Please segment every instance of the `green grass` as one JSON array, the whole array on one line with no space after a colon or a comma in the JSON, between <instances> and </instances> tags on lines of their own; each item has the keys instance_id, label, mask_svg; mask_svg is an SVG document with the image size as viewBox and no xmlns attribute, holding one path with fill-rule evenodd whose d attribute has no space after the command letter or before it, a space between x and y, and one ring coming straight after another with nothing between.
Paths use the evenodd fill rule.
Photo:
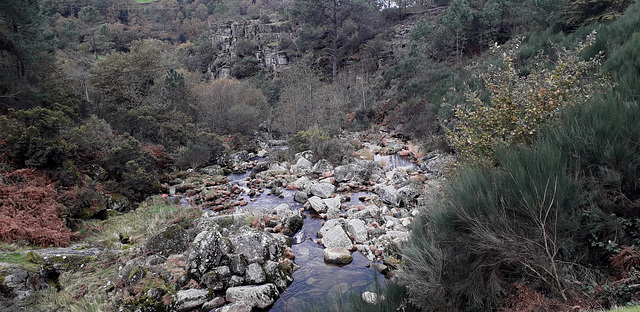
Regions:
<instances>
[{"instance_id":1,"label":"green grass","mask_svg":"<svg viewBox=\"0 0 640 312\"><path fill-rule=\"evenodd\" d=\"M158 0L136 0L137 3L145 4L148 3L156 2Z\"/></svg>"},{"instance_id":2,"label":"green grass","mask_svg":"<svg viewBox=\"0 0 640 312\"><path fill-rule=\"evenodd\" d=\"M636 305L636 306L625 307L621 307L609 310L607 311L610 312L640 312L640 305Z\"/></svg>"},{"instance_id":3,"label":"green grass","mask_svg":"<svg viewBox=\"0 0 640 312\"><path fill-rule=\"evenodd\" d=\"M40 310L57 310L64 307L64 311L111 311L120 304L151 288L159 287L169 290L174 286L155 276L147 276L143 283L125 286L126 292L118 278L119 268L132 258L144 259L141 249L149 237L167 225L176 224L186 227L202 214L200 209L182 206L159 196L154 196L146 200L135 211L113 216L103 221L95 220L85 222L83 229L85 237L81 243L88 246L104 248L115 252L107 252L98 257L95 262L89 263L75 271L63 272L59 278L60 291L53 288L36 292L27 304ZM0 255L0 262L28 264L27 255L5 248L8 252ZM163 269L170 272L175 279L179 275L184 266L182 262L166 263ZM106 291L119 283L117 290ZM130 238L128 242L123 244L122 237Z\"/></svg>"}]
</instances>

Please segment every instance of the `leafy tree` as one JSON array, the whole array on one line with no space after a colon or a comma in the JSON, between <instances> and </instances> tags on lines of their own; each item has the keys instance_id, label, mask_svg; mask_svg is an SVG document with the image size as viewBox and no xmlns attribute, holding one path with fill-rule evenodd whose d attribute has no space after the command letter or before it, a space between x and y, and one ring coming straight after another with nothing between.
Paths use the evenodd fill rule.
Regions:
<instances>
[{"instance_id":1,"label":"leafy tree","mask_svg":"<svg viewBox=\"0 0 640 312\"><path fill-rule=\"evenodd\" d=\"M485 157L492 161L496 147L506 144L530 144L542 125L551 122L559 116L563 108L581 104L603 89L607 84L603 78L594 78L593 69L600 63L601 55L589 60L583 60L579 54L595 41L595 33L591 33L575 50L558 50L558 59L552 69L546 68L550 62L547 56L540 55L526 76L516 69L515 59L519 43L514 44L505 53L500 67L490 67L488 73L480 75L489 94L489 101L485 103L481 99L478 91L470 92L467 96L467 105L459 105L454 110L458 121L448 133L450 143L463 158L474 160Z\"/></svg>"},{"instance_id":2,"label":"leafy tree","mask_svg":"<svg viewBox=\"0 0 640 312\"><path fill-rule=\"evenodd\" d=\"M155 81L162 74L162 57L163 51L161 42L157 40L142 40L133 42L129 53L116 53L109 55L106 60L98 64L92 72L91 81L94 86L102 96L96 108L96 114L111 123L115 129L126 131L130 130L130 117L128 111L143 105L146 98L152 94Z\"/></svg>"},{"instance_id":3,"label":"leafy tree","mask_svg":"<svg viewBox=\"0 0 640 312\"><path fill-rule=\"evenodd\" d=\"M209 83L204 83L193 87L193 93L196 94L198 111L200 112L198 121L208 126L211 130L222 133L234 133L251 134L268 116L268 105L267 100L260 90L248 83L232 79L219 79Z\"/></svg>"}]
</instances>

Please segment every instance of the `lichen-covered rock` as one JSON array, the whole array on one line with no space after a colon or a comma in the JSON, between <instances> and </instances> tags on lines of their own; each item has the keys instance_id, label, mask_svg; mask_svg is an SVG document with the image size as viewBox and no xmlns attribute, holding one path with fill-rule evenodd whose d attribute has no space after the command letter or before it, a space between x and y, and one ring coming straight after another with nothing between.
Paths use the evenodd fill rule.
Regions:
<instances>
[{"instance_id":1,"label":"lichen-covered rock","mask_svg":"<svg viewBox=\"0 0 640 312\"><path fill-rule=\"evenodd\" d=\"M296 191L294 194L294 201L299 203L303 203L307 201L308 200L308 196L306 192L304 191Z\"/></svg>"},{"instance_id":2,"label":"lichen-covered rock","mask_svg":"<svg viewBox=\"0 0 640 312\"><path fill-rule=\"evenodd\" d=\"M313 182L312 181L312 180L305 176L303 176L292 183L296 186L296 189L308 193Z\"/></svg>"},{"instance_id":3,"label":"lichen-covered rock","mask_svg":"<svg viewBox=\"0 0 640 312\"><path fill-rule=\"evenodd\" d=\"M210 300L204 304L203 305L201 309L203 311L211 311L217 308L221 307L226 303L226 299L223 297L215 297L214 299Z\"/></svg>"},{"instance_id":4,"label":"lichen-covered rock","mask_svg":"<svg viewBox=\"0 0 640 312\"><path fill-rule=\"evenodd\" d=\"M4 275L4 278L0 284L0 290L4 290L0 294L0 299L4 293L18 302L29 296L36 290L45 289L50 287L36 274L31 274L25 269L17 267L12 267L4 268L0 267L2 275Z\"/></svg>"},{"instance_id":5,"label":"lichen-covered rock","mask_svg":"<svg viewBox=\"0 0 640 312\"><path fill-rule=\"evenodd\" d=\"M206 167L205 167L198 170L200 173L208 175L222 175L223 173L223 169L218 165L211 165Z\"/></svg>"},{"instance_id":6,"label":"lichen-covered rock","mask_svg":"<svg viewBox=\"0 0 640 312\"><path fill-rule=\"evenodd\" d=\"M281 242L271 234L257 231L248 228L244 228L244 231L232 236L230 239L232 247L232 252L236 254L243 254L249 263L258 262L262 262L265 260L273 260L278 258L282 252L280 246Z\"/></svg>"},{"instance_id":7,"label":"lichen-covered rock","mask_svg":"<svg viewBox=\"0 0 640 312\"><path fill-rule=\"evenodd\" d=\"M203 231L198 234L192 244L189 250L185 267L186 271L196 276L201 276L211 270L220 265L223 257L225 253L222 247L222 241L220 233L216 231Z\"/></svg>"},{"instance_id":8,"label":"lichen-covered rock","mask_svg":"<svg viewBox=\"0 0 640 312\"><path fill-rule=\"evenodd\" d=\"M164 256L168 256L172 254L182 253L187 249L188 239L188 233L179 225L175 224L164 228L149 238L145 244L144 249L153 253L157 253Z\"/></svg>"},{"instance_id":9,"label":"lichen-covered rock","mask_svg":"<svg viewBox=\"0 0 640 312\"><path fill-rule=\"evenodd\" d=\"M349 250L345 248L325 248L323 252L324 252L324 258L325 262L333 264L341 265L345 265L351 263L353 259Z\"/></svg>"},{"instance_id":10,"label":"lichen-covered rock","mask_svg":"<svg viewBox=\"0 0 640 312\"><path fill-rule=\"evenodd\" d=\"M354 239L355 243L360 244L365 243L368 239L368 235L366 226L364 221L363 221L359 219L352 219L347 222L347 229L349 233Z\"/></svg>"},{"instance_id":11,"label":"lichen-covered rock","mask_svg":"<svg viewBox=\"0 0 640 312\"><path fill-rule=\"evenodd\" d=\"M334 227L338 226L342 228L343 227L345 226L346 222L346 220L345 220L341 218L337 219L334 219L326 221L319 231L317 232L317 236L320 237L324 237L325 234Z\"/></svg>"},{"instance_id":12,"label":"lichen-covered rock","mask_svg":"<svg viewBox=\"0 0 640 312\"><path fill-rule=\"evenodd\" d=\"M229 254L230 264L230 269L233 274L244 275L244 274L246 270L247 264L245 256L241 254L231 254L230 256Z\"/></svg>"},{"instance_id":13,"label":"lichen-covered rock","mask_svg":"<svg viewBox=\"0 0 640 312\"><path fill-rule=\"evenodd\" d=\"M337 182L346 182L350 181L362 183L368 179L368 176L372 173L368 169L363 166L356 164L350 164L346 165L339 166L334 169L334 177Z\"/></svg>"},{"instance_id":14,"label":"lichen-covered rock","mask_svg":"<svg viewBox=\"0 0 640 312\"><path fill-rule=\"evenodd\" d=\"M242 303L233 303L224 306L218 309L217 312L250 312L252 311L252 307Z\"/></svg>"},{"instance_id":15,"label":"lichen-covered rock","mask_svg":"<svg viewBox=\"0 0 640 312\"><path fill-rule=\"evenodd\" d=\"M284 291L289 284L293 282L291 275L284 271L282 266L278 262L272 261L266 261L263 267L266 277L266 282L275 284L280 291Z\"/></svg>"},{"instance_id":16,"label":"lichen-covered rock","mask_svg":"<svg viewBox=\"0 0 640 312\"><path fill-rule=\"evenodd\" d=\"M311 168L313 165L310 161L305 158L302 157L297 160L296 164L291 166L291 171L295 173L299 173L304 174L311 172Z\"/></svg>"},{"instance_id":17,"label":"lichen-covered rock","mask_svg":"<svg viewBox=\"0 0 640 312\"><path fill-rule=\"evenodd\" d=\"M309 197L308 201L310 208L319 213L325 212L327 209L326 203L319 197L318 196L314 196L310 198Z\"/></svg>"},{"instance_id":18,"label":"lichen-covered rock","mask_svg":"<svg viewBox=\"0 0 640 312\"><path fill-rule=\"evenodd\" d=\"M415 185L409 184L397 190L396 194L398 198L398 202L401 204L408 205L412 203L414 199L420 195L420 189Z\"/></svg>"},{"instance_id":19,"label":"lichen-covered rock","mask_svg":"<svg viewBox=\"0 0 640 312\"><path fill-rule=\"evenodd\" d=\"M261 284L265 282L266 278L265 273L262 267L262 266L257 263L253 263L249 264L245 273L245 281L249 284Z\"/></svg>"},{"instance_id":20,"label":"lichen-covered rock","mask_svg":"<svg viewBox=\"0 0 640 312\"><path fill-rule=\"evenodd\" d=\"M127 285L131 285L136 283L140 281L144 278L146 271L141 261L136 259L132 259L127 262L120 270L119 275L119 279Z\"/></svg>"},{"instance_id":21,"label":"lichen-covered rock","mask_svg":"<svg viewBox=\"0 0 640 312\"><path fill-rule=\"evenodd\" d=\"M226 300L231 303L241 303L254 308L264 309L272 305L278 297L279 293L276 286L271 283L254 286L247 286L231 287L226 290Z\"/></svg>"},{"instance_id":22,"label":"lichen-covered rock","mask_svg":"<svg viewBox=\"0 0 640 312\"><path fill-rule=\"evenodd\" d=\"M119 194L111 194L107 199L107 209L110 210L115 210L120 212L124 212L129 210L131 208L131 204L129 200L126 196Z\"/></svg>"},{"instance_id":23,"label":"lichen-covered rock","mask_svg":"<svg viewBox=\"0 0 640 312\"><path fill-rule=\"evenodd\" d=\"M378 185L375 189L375 193L379 195L381 200L386 203L389 204L396 206L398 205L398 199L397 195L396 190L393 186L389 185L384 186Z\"/></svg>"},{"instance_id":24,"label":"lichen-covered rock","mask_svg":"<svg viewBox=\"0 0 640 312\"><path fill-rule=\"evenodd\" d=\"M336 189L337 188L333 185L328 183L317 183L312 185L310 189L310 193L315 196L317 196L321 198L328 198L332 196Z\"/></svg>"},{"instance_id":25,"label":"lichen-covered rock","mask_svg":"<svg viewBox=\"0 0 640 312\"><path fill-rule=\"evenodd\" d=\"M334 168L333 169L333 165L330 162L325 159L321 159L314 165L312 171L317 174L321 174L325 172L332 172Z\"/></svg>"},{"instance_id":26,"label":"lichen-covered rock","mask_svg":"<svg viewBox=\"0 0 640 312\"><path fill-rule=\"evenodd\" d=\"M181 312L188 311L199 308L208 301L209 297L209 291L205 289L190 289L186 290L181 290L176 293L173 298L171 305L171 311L176 311Z\"/></svg>"},{"instance_id":27,"label":"lichen-covered rock","mask_svg":"<svg viewBox=\"0 0 640 312\"><path fill-rule=\"evenodd\" d=\"M345 248L347 249L352 248L353 244L351 240L347 235L341 226L334 226L328 231L323 235L322 241L323 245L327 248Z\"/></svg>"}]
</instances>

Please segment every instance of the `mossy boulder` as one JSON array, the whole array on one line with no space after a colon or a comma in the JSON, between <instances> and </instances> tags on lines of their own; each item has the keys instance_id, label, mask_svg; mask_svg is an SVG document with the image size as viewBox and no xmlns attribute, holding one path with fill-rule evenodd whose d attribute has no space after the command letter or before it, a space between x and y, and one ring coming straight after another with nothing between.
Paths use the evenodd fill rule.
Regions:
<instances>
[{"instance_id":1,"label":"mossy boulder","mask_svg":"<svg viewBox=\"0 0 640 312\"><path fill-rule=\"evenodd\" d=\"M112 194L107 198L107 202L106 206L108 210L113 210L117 211L122 212L128 211L131 207L131 203L127 197L121 194L114 193L116 194Z\"/></svg>"},{"instance_id":2,"label":"mossy boulder","mask_svg":"<svg viewBox=\"0 0 640 312\"><path fill-rule=\"evenodd\" d=\"M187 248L189 235L188 232L179 225L175 224L164 228L148 239L144 247L145 250L165 256L167 256L184 252Z\"/></svg>"}]
</instances>

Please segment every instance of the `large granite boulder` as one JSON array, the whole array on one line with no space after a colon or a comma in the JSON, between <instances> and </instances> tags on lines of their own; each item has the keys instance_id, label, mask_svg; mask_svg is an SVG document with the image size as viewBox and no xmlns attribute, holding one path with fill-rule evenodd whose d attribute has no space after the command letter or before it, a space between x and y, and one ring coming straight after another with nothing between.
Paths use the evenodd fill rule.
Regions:
<instances>
[{"instance_id":1,"label":"large granite boulder","mask_svg":"<svg viewBox=\"0 0 640 312\"><path fill-rule=\"evenodd\" d=\"M345 248L325 248L323 252L324 254L324 258L325 262L333 264L341 265L345 265L351 263L353 259L349 250Z\"/></svg>"},{"instance_id":2,"label":"large granite boulder","mask_svg":"<svg viewBox=\"0 0 640 312\"><path fill-rule=\"evenodd\" d=\"M176 311L180 312L189 311L196 309L200 307L208 301L209 297L209 291L205 289L189 289L187 290L181 290L176 293L173 297L171 305L171 311Z\"/></svg>"},{"instance_id":3,"label":"large granite boulder","mask_svg":"<svg viewBox=\"0 0 640 312\"><path fill-rule=\"evenodd\" d=\"M312 185L310 189L310 193L315 196L317 196L324 199L329 198L332 196L336 189L337 188L333 185L328 183L317 183Z\"/></svg>"},{"instance_id":4,"label":"large granite boulder","mask_svg":"<svg viewBox=\"0 0 640 312\"><path fill-rule=\"evenodd\" d=\"M228 252L228 247L222 239L220 232L214 231L206 231L206 230L199 233L191 245L188 254L185 266L186 271L196 276L201 276L218 266L222 263L223 258Z\"/></svg>"},{"instance_id":5,"label":"large granite boulder","mask_svg":"<svg viewBox=\"0 0 640 312\"><path fill-rule=\"evenodd\" d=\"M348 181L358 182L362 183L362 182L366 181L371 173L366 167L356 164L350 164L346 165L339 166L334 169L334 177L337 182L350 182Z\"/></svg>"},{"instance_id":6,"label":"large granite boulder","mask_svg":"<svg viewBox=\"0 0 640 312\"><path fill-rule=\"evenodd\" d=\"M277 288L274 284L270 283L266 284L253 286L247 286L231 287L226 290L226 301L232 303L241 303L254 308L265 309L273 304L279 295Z\"/></svg>"},{"instance_id":7,"label":"large granite boulder","mask_svg":"<svg viewBox=\"0 0 640 312\"><path fill-rule=\"evenodd\" d=\"M148 239L144 247L145 250L165 256L184 252L187 248L188 240L188 233L179 225L176 224L166 227L155 234Z\"/></svg>"}]
</instances>

